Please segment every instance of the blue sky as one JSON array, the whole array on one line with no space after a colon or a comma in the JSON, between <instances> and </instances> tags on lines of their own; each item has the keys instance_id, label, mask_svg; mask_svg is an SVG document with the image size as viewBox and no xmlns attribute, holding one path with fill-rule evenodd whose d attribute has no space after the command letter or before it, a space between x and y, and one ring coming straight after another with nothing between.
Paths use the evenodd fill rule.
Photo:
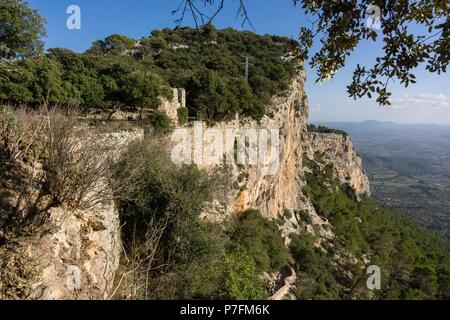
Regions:
<instances>
[{"instance_id":1,"label":"blue sky","mask_svg":"<svg viewBox=\"0 0 450 320\"><path fill-rule=\"evenodd\" d=\"M311 121L359 121L372 120L393 121L401 123L431 123L450 124L450 77L448 73L443 75L431 74L419 68L416 73L418 83L407 88L394 84L391 88L393 95L393 107L381 107L367 99L355 101L349 99L346 94L346 85L350 83L353 69L357 63L371 65L380 49L380 44L368 42L360 45L349 60L345 69L338 72L333 80L320 85L315 83L314 71L308 68L308 78L307 89L311 108L310 117ZM177 7L181 0L49 0L29 0L30 5L38 10L47 20L47 29L46 48L65 47L81 53L88 48L92 42L114 33L118 33L137 38L149 35L152 30L176 26L171 11ZM294 8L291 0L247 0L250 17L256 32L260 34L274 34L297 38L299 28L306 20L300 8ZM238 0L229 0L224 10L213 23L219 28L232 27L240 30L242 20L236 16ZM66 28L66 8L71 5L78 5L81 10L81 30L70 30ZM186 19L183 25L193 25L192 19Z\"/></svg>"}]
</instances>

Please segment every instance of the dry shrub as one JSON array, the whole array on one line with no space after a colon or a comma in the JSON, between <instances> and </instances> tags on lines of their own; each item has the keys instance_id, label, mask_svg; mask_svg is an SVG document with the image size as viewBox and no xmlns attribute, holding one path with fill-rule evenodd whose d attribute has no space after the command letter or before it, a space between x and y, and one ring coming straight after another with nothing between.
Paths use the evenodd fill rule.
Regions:
<instances>
[{"instance_id":1,"label":"dry shrub","mask_svg":"<svg viewBox=\"0 0 450 320\"><path fill-rule=\"evenodd\" d=\"M2 156L7 157L9 161L13 162L22 161L32 161L37 159L38 154L34 154L38 139L42 133L45 126L45 119L46 113L45 109L41 108L37 110L33 110L25 107L20 107L14 110L12 107L6 106L0 106L0 138L2 150Z\"/></svg>"},{"instance_id":2,"label":"dry shrub","mask_svg":"<svg viewBox=\"0 0 450 320\"><path fill-rule=\"evenodd\" d=\"M34 263L22 250L18 252L5 247L0 247L0 300L10 300L27 299L31 298L33 288L31 285L37 281L38 274L37 269Z\"/></svg>"},{"instance_id":3,"label":"dry shrub","mask_svg":"<svg viewBox=\"0 0 450 320\"><path fill-rule=\"evenodd\" d=\"M41 198L37 187L41 181L41 173L38 167L35 163L39 156L39 145L38 141L43 132L45 126L43 110L37 111L32 110L22 107L14 109L7 106L0 106L0 139L2 146L0 154L0 214L4 219L0 222L3 234L13 230L20 230L24 231L24 222L27 221L36 214L38 205Z\"/></svg>"},{"instance_id":4,"label":"dry shrub","mask_svg":"<svg viewBox=\"0 0 450 320\"><path fill-rule=\"evenodd\" d=\"M44 131L43 143L44 155L42 159L44 173L44 187L46 191L52 198L52 206L65 205L73 209L89 208L104 200L107 195L109 170L115 147L108 141L108 136L98 134L91 129L78 123L74 119L64 116L57 112L53 112L47 116L47 121Z\"/></svg>"},{"instance_id":5,"label":"dry shrub","mask_svg":"<svg viewBox=\"0 0 450 320\"><path fill-rule=\"evenodd\" d=\"M49 110L45 106L37 110L4 108L0 111L0 141L2 145L0 161L0 204L6 204L0 210L0 214L6 219L0 226L9 230L20 230L27 226L39 226L46 220L48 208L64 205L71 209L81 209L90 208L103 200L108 194L108 182L109 168L114 148L107 135L98 133L94 130L82 125L75 120L73 112L66 117L67 111L63 112L55 109Z\"/></svg>"}]
</instances>

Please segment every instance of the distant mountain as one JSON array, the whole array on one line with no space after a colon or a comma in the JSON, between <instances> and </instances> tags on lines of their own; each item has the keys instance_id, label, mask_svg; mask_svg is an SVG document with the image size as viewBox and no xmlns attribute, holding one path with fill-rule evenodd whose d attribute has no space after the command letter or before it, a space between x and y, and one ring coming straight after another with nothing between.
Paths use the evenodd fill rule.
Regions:
<instances>
[{"instance_id":1,"label":"distant mountain","mask_svg":"<svg viewBox=\"0 0 450 320\"><path fill-rule=\"evenodd\" d=\"M434 135L450 134L450 125L426 124L401 124L389 121L384 122L373 120L369 120L364 122L319 122L313 123L319 125L324 125L333 128L347 131L351 135L352 132L371 132L379 134L382 134L393 131L397 132L414 133L419 133L421 134L426 133Z\"/></svg>"}]
</instances>

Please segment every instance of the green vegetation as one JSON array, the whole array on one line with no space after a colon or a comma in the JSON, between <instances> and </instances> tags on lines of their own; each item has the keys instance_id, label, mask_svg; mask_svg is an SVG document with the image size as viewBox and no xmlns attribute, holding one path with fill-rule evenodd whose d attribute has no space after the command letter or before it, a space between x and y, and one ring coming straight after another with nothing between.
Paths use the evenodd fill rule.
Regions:
<instances>
[{"instance_id":1,"label":"green vegetation","mask_svg":"<svg viewBox=\"0 0 450 320\"><path fill-rule=\"evenodd\" d=\"M0 145L1 149L0 153L0 157L6 158L11 156L11 150L9 150L11 146L11 139L13 139L13 136L17 134L18 128L17 118L14 114L10 107L0 105Z\"/></svg>"},{"instance_id":2,"label":"green vegetation","mask_svg":"<svg viewBox=\"0 0 450 320\"><path fill-rule=\"evenodd\" d=\"M231 251L244 252L254 260L259 271L277 271L288 264L289 260L288 252L281 237L278 225L274 222L266 219L257 211L252 210L243 213L236 218L235 226L231 235L231 242L229 246Z\"/></svg>"},{"instance_id":3,"label":"green vegetation","mask_svg":"<svg viewBox=\"0 0 450 320\"><path fill-rule=\"evenodd\" d=\"M156 134L162 135L167 134L171 132L173 128L173 124L171 119L167 116L167 114L161 111L157 110L156 110L152 116L151 119L151 124Z\"/></svg>"},{"instance_id":4,"label":"green vegetation","mask_svg":"<svg viewBox=\"0 0 450 320\"><path fill-rule=\"evenodd\" d=\"M248 255L241 253L234 253L225 255L225 289L227 293L224 298L238 300L254 300L263 299L264 297L263 289L260 281L258 272L253 259Z\"/></svg>"},{"instance_id":5,"label":"green vegetation","mask_svg":"<svg viewBox=\"0 0 450 320\"><path fill-rule=\"evenodd\" d=\"M355 99L366 96L370 98L377 96L376 101L381 105L390 104L391 93L387 91L390 83L397 82L405 86L416 83L416 76L412 73L419 66L432 73L445 73L449 62L449 37L448 18L450 11L447 1L428 1L406 0L398 1L364 0L347 2L331 1L293 0L292 4L304 13L309 18L300 20L299 44L293 46L294 56L301 61L309 61L310 66L317 71L317 82L332 79L337 72L346 65L347 59L359 44L364 41L375 42L384 48L374 58L374 64L370 66L357 65L354 70L352 83L346 87L348 95ZM252 27L251 18L251 11L247 6L250 1L243 0L239 1L224 0L220 1L204 0L182 0L174 12L180 25L189 12L196 24L205 20L209 23L220 15L221 11L234 5L238 15L242 18L243 25L247 23ZM210 12L214 12L210 20Z\"/></svg>"},{"instance_id":6,"label":"green vegetation","mask_svg":"<svg viewBox=\"0 0 450 320\"><path fill-rule=\"evenodd\" d=\"M38 161L43 164L42 187L32 196L26 187L34 182L24 172L7 170L9 177L5 179L11 189L21 191L20 196L31 201L15 215L10 215L2 229L7 237L0 239L4 242L24 234L33 234L44 220L49 206L63 206L70 209L87 208L111 196L108 190L114 190L113 198L119 207L124 252L116 284L118 288L116 298L135 299L265 299L272 293L260 277L265 273L281 272L291 265L299 275L294 293L300 299L448 299L450 280L450 247L448 242L414 224L401 214L364 197L359 203L348 186L340 186L333 176L333 166L324 162L321 153L315 153L315 159L304 158L304 164L307 168L302 196L305 201L310 201L319 215L328 220L336 237L332 239L317 238L304 231L291 235L291 245L286 249L279 225L294 215L300 223L300 231L312 222L311 213L304 210L285 211L284 219L273 221L266 219L257 210L250 210L230 217L221 223L213 223L201 218L201 213L208 212L207 205L229 181L217 172L202 172L195 166L176 166L171 161L166 139L158 135L130 144L124 152L110 162L106 139L58 113L25 113L3 107L0 111L0 139L11 152L0 158L9 160L15 154L19 163ZM368 291L365 285L367 265L380 265L382 272L382 291ZM109 181L109 186L99 185L99 181ZM76 137L84 142L80 147Z\"/></svg>"},{"instance_id":7,"label":"green vegetation","mask_svg":"<svg viewBox=\"0 0 450 320\"><path fill-rule=\"evenodd\" d=\"M115 166L113 178L115 182L116 197L120 204L124 246L128 260L124 264L125 272L132 271L122 292L123 297L131 298L200 299L260 299L266 296L259 275L264 271L277 271L289 263L289 256L276 223L265 219L256 211L249 211L222 225L205 222L198 217L221 182L215 173L208 175L200 171L194 166L177 167L170 161L168 153L164 151L163 142L149 140L131 145Z\"/></svg>"},{"instance_id":8,"label":"green vegetation","mask_svg":"<svg viewBox=\"0 0 450 320\"><path fill-rule=\"evenodd\" d=\"M348 133L342 130L335 129L331 128L321 125L317 126L313 124L310 124L306 127L308 128L308 132L317 133L327 133L340 134L347 138L348 134Z\"/></svg>"},{"instance_id":9,"label":"green vegetation","mask_svg":"<svg viewBox=\"0 0 450 320\"><path fill-rule=\"evenodd\" d=\"M0 58L9 59L38 56L43 51L43 43L40 38L45 35L44 23L45 19L41 17L37 11L30 8L27 3L21 1L11 0L2 0L0 3Z\"/></svg>"},{"instance_id":10,"label":"green vegetation","mask_svg":"<svg viewBox=\"0 0 450 320\"><path fill-rule=\"evenodd\" d=\"M297 293L299 297L324 297L325 293L331 298L371 297L365 288L365 271L360 263L342 262L344 252L360 258L364 255L371 258L370 264L379 265L382 271L382 289L373 293L377 299L448 299L450 267L450 246L444 239L418 226L402 214L392 209L383 206L368 198L364 198L361 202L356 202L351 194L344 192L345 188L341 189L332 177L330 168L317 160L310 162L311 173L306 177L309 188L305 189L311 199L318 214L329 219L336 237L332 247L328 248L326 253L312 247L311 241L303 237L294 239L291 250L297 263L297 270L306 273L308 281L301 286ZM343 276L342 269L352 272L351 278ZM341 260L336 268L328 262ZM334 279L329 278L330 273ZM324 287L330 289L324 291Z\"/></svg>"},{"instance_id":11,"label":"green vegetation","mask_svg":"<svg viewBox=\"0 0 450 320\"><path fill-rule=\"evenodd\" d=\"M187 108L180 108L177 110L178 122L180 126L187 124L189 119L189 112Z\"/></svg>"},{"instance_id":12,"label":"green vegetation","mask_svg":"<svg viewBox=\"0 0 450 320\"><path fill-rule=\"evenodd\" d=\"M314 244L315 240L311 235L296 235L292 237L290 248L292 256L295 262L295 268L300 274L301 278L297 284L295 294L298 299L339 299L339 290L337 282L335 278L336 271L327 255L319 249L315 248Z\"/></svg>"},{"instance_id":13,"label":"green vegetation","mask_svg":"<svg viewBox=\"0 0 450 320\"><path fill-rule=\"evenodd\" d=\"M339 184L333 177L333 165L323 163L320 153L312 160L304 158L304 164L309 168L302 196L309 198L317 214L328 220L336 237L332 240L319 239L305 232L291 236L290 248L286 248L277 221L267 220L255 209L244 212L220 224L213 224L199 217L220 187L220 177L213 172L206 173L193 166L176 166L171 161L162 136L171 130L172 124L166 114L156 111L162 97L171 98L169 87L186 87L188 109L178 112L180 123L186 123L190 116L215 121L234 118L237 113L259 119L265 114L264 106L272 96L286 89L296 70L294 60L288 59L289 51L296 43L286 38L227 30L216 30L210 23L199 30L187 28L155 30L150 37L137 41L117 34L95 42L87 52L78 54L65 49L51 49L44 56L39 38L43 31L41 17L19 1L5 0L0 3L0 59L7 59L14 67L0 74L0 100L17 104L77 106L113 110L128 108L134 110L153 109L151 121L156 134L152 139L131 144L125 152L110 160L107 143L62 115L39 114L27 119L23 113L21 122L11 108L0 107L0 177L21 192L18 199L28 199L25 207L19 202L5 205L7 216L6 226L2 226L1 246L0 291L2 295L17 297L28 296L26 280L34 277L34 266L27 259L7 257L12 253L3 251L4 243L15 244L8 237L34 234L25 225L45 221L46 210L53 205L72 209L87 208L105 199L111 189L119 209L124 250L117 286L120 298L149 299L264 299L269 295L260 278L261 274L275 272L292 265L299 275L295 295L304 299L372 298L389 299L450 299L450 250L448 242L414 224L402 215L367 198L358 202L348 186ZM349 15L344 20L333 5L320 10L337 30L322 26L323 31L334 31L313 64L320 67L319 77L327 77L343 65L345 54L352 50L360 36L371 36L366 30L355 39L340 39L348 30ZM382 68L370 72L359 68L354 83L361 83L361 77L371 73L376 77L397 64L405 69L396 75L406 83L414 82L409 70L417 64L402 61L399 35L391 35L395 41L386 54L395 54ZM436 43L432 47L409 42L419 58L433 48L439 53L428 59L430 71L443 71L448 62L441 53L443 45ZM42 165L42 178L39 182L29 172L6 172L12 177L4 178L6 163L32 163L36 158ZM370 292L365 288L365 268L368 263L380 266L382 271L382 290ZM362 96L377 91L380 103L387 103L387 89L377 90L378 82L371 76L362 86L348 89L351 96ZM304 225L312 222L309 212L293 212ZM310 132L346 133L324 127L309 126ZM250 61L250 74L247 82L244 73L246 56ZM417 20L423 11L412 11L408 21ZM311 43L308 31L303 29L301 41ZM312 3L304 8L310 12L315 10ZM395 26L396 21L390 22L387 27Z\"/></svg>"},{"instance_id":14,"label":"green vegetation","mask_svg":"<svg viewBox=\"0 0 450 320\"><path fill-rule=\"evenodd\" d=\"M188 28L156 30L148 37L137 41L124 36L115 34L93 43L92 47L82 54L59 48L49 49L47 54L33 58L21 59L14 62L14 67L0 79L0 100L12 103L24 103L34 105L45 103L53 105L82 107L87 110L98 108L109 110L126 109L134 110L155 109L160 105L160 97L172 98L170 87L184 87L187 91L188 115L183 114L181 120L187 122L187 116L198 117L213 121L234 118L236 112L259 120L264 114L264 106L272 96L287 88L295 71L295 62L284 58L288 55L290 39L276 36L261 36L248 32L240 32L229 29L216 30L211 24L199 30ZM250 75L247 83L245 77L245 59L250 56Z\"/></svg>"},{"instance_id":15,"label":"green vegetation","mask_svg":"<svg viewBox=\"0 0 450 320\"><path fill-rule=\"evenodd\" d=\"M151 41L157 39L168 46L153 51L152 56L155 64L172 87L184 87L188 92L187 103L191 117L200 115L213 120L220 120L226 118L233 118L236 112L259 119L264 113L264 105L274 95L287 88L295 70L295 62L282 58L288 55L291 39L274 36L259 36L249 32L238 32L231 29L217 30L211 25L207 25L199 31L188 28L182 28L175 30L166 29L152 33ZM249 83L245 82L245 59L248 55L250 61L249 72ZM145 41L140 51L143 56L149 49L145 47Z\"/></svg>"}]
</instances>

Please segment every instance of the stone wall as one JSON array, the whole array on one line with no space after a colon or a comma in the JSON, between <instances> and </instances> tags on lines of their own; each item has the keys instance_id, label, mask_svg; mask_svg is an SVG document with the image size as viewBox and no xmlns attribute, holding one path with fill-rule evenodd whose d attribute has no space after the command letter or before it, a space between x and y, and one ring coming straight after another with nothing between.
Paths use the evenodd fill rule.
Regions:
<instances>
[{"instance_id":1,"label":"stone wall","mask_svg":"<svg viewBox=\"0 0 450 320\"><path fill-rule=\"evenodd\" d=\"M185 108L186 106L186 90L181 88L172 88L173 96L171 100L168 100L164 98L161 98L161 104L159 108L159 110L165 112L171 120L173 120L176 124L178 120L178 112L177 112L179 108Z\"/></svg>"}]
</instances>

